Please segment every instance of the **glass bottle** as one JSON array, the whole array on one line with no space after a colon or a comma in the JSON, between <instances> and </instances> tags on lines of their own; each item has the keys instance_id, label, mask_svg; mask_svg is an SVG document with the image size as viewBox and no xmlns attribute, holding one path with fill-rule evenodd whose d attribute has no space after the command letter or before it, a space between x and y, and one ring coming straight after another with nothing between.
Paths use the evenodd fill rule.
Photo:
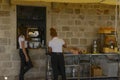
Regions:
<instances>
[{"instance_id":1,"label":"glass bottle","mask_svg":"<svg viewBox=\"0 0 120 80\"><path fill-rule=\"evenodd\" d=\"M72 72L72 76L75 77L76 70L75 67L73 67Z\"/></svg>"},{"instance_id":2,"label":"glass bottle","mask_svg":"<svg viewBox=\"0 0 120 80\"><path fill-rule=\"evenodd\" d=\"M50 61L48 61L47 68L47 80L52 80L52 70L50 66Z\"/></svg>"},{"instance_id":3,"label":"glass bottle","mask_svg":"<svg viewBox=\"0 0 120 80\"><path fill-rule=\"evenodd\" d=\"M93 42L93 53L97 53L97 41L95 39Z\"/></svg>"}]
</instances>

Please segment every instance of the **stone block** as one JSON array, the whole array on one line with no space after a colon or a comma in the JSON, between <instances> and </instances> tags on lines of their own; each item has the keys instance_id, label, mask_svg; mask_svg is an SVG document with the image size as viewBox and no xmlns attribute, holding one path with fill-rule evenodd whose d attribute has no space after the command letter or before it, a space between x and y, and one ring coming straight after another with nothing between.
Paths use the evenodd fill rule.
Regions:
<instances>
[{"instance_id":1,"label":"stone block","mask_svg":"<svg viewBox=\"0 0 120 80\"><path fill-rule=\"evenodd\" d=\"M96 33L95 35L93 32L85 32L84 35L85 36L88 38L92 38L95 37Z\"/></svg>"},{"instance_id":2,"label":"stone block","mask_svg":"<svg viewBox=\"0 0 120 80\"><path fill-rule=\"evenodd\" d=\"M77 14L80 14L80 9L75 9L75 13Z\"/></svg>"},{"instance_id":3,"label":"stone block","mask_svg":"<svg viewBox=\"0 0 120 80\"><path fill-rule=\"evenodd\" d=\"M110 26L115 24L111 21L107 21L107 26Z\"/></svg>"},{"instance_id":4,"label":"stone block","mask_svg":"<svg viewBox=\"0 0 120 80\"><path fill-rule=\"evenodd\" d=\"M59 37L64 38L66 37L66 32L59 32L58 35Z\"/></svg>"},{"instance_id":5,"label":"stone block","mask_svg":"<svg viewBox=\"0 0 120 80\"><path fill-rule=\"evenodd\" d=\"M86 19L85 18L85 16L83 15L78 15L78 18L82 20Z\"/></svg>"},{"instance_id":6,"label":"stone block","mask_svg":"<svg viewBox=\"0 0 120 80\"><path fill-rule=\"evenodd\" d=\"M94 8L93 5L89 5L85 4L83 5L85 9L86 7L87 9L90 8L91 9L92 8L93 9Z\"/></svg>"},{"instance_id":7,"label":"stone block","mask_svg":"<svg viewBox=\"0 0 120 80\"><path fill-rule=\"evenodd\" d=\"M39 67L44 70L45 70L46 62L45 60L40 60L40 63L38 63L42 66Z\"/></svg>"},{"instance_id":8,"label":"stone block","mask_svg":"<svg viewBox=\"0 0 120 80\"><path fill-rule=\"evenodd\" d=\"M81 25L82 24L81 20L75 20L75 25Z\"/></svg>"},{"instance_id":9,"label":"stone block","mask_svg":"<svg viewBox=\"0 0 120 80\"><path fill-rule=\"evenodd\" d=\"M0 57L0 61L10 61L11 57L11 55L9 54L2 54L1 52Z\"/></svg>"},{"instance_id":10,"label":"stone block","mask_svg":"<svg viewBox=\"0 0 120 80\"><path fill-rule=\"evenodd\" d=\"M4 0L2 1L5 5L6 2L6 4L10 4L10 0Z\"/></svg>"},{"instance_id":11,"label":"stone block","mask_svg":"<svg viewBox=\"0 0 120 80\"><path fill-rule=\"evenodd\" d=\"M10 18L2 18L2 24L10 24L11 21ZM11 27L7 29L9 29L12 27L8 26L9 27Z\"/></svg>"},{"instance_id":12,"label":"stone block","mask_svg":"<svg viewBox=\"0 0 120 80\"><path fill-rule=\"evenodd\" d=\"M59 15L60 19L62 19L66 20L71 17L70 15L66 14L61 14L60 17ZM56 16L58 17L58 15Z\"/></svg>"},{"instance_id":13,"label":"stone block","mask_svg":"<svg viewBox=\"0 0 120 80\"><path fill-rule=\"evenodd\" d=\"M35 64L34 67L30 69L28 73L34 73L39 72L39 67L35 67Z\"/></svg>"},{"instance_id":14,"label":"stone block","mask_svg":"<svg viewBox=\"0 0 120 80\"><path fill-rule=\"evenodd\" d=\"M74 32L74 35L72 35L77 37L79 37L77 38L83 37L83 32Z\"/></svg>"},{"instance_id":15,"label":"stone block","mask_svg":"<svg viewBox=\"0 0 120 80\"><path fill-rule=\"evenodd\" d=\"M0 44L3 45L7 45L8 43L8 39L6 38L0 38Z\"/></svg>"},{"instance_id":16,"label":"stone block","mask_svg":"<svg viewBox=\"0 0 120 80\"><path fill-rule=\"evenodd\" d=\"M109 9L105 9L107 10L104 10L104 13L105 15L109 15L110 13Z\"/></svg>"},{"instance_id":17,"label":"stone block","mask_svg":"<svg viewBox=\"0 0 120 80\"><path fill-rule=\"evenodd\" d=\"M4 35L5 37L10 38L11 34L12 33L8 31L4 31ZM13 40L9 39L8 40L8 44L13 43L11 41Z\"/></svg>"},{"instance_id":18,"label":"stone block","mask_svg":"<svg viewBox=\"0 0 120 80\"><path fill-rule=\"evenodd\" d=\"M34 60L39 60L40 59L40 55L31 55L31 59Z\"/></svg>"},{"instance_id":19,"label":"stone block","mask_svg":"<svg viewBox=\"0 0 120 80\"><path fill-rule=\"evenodd\" d=\"M96 4L94 4L93 7L96 8L100 8L100 5Z\"/></svg>"},{"instance_id":20,"label":"stone block","mask_svg":"<svg viewBox=\"0 0 120 80\"><path fill-rule=\"evenodd\" d=\"M79 28L79 33L80 31L83 32L87 29L85 27L87 26L82 26L80 27Z\"/></svg>"},{"instance_id":21,"label":"stone block","mask_svg":"<svg viewBox=\"0 0 120 80\"><path fill-rule=\"evenodd\" d=\"M34 67L32 68L39 68L41 65L39 60L34 61L36 60L31 61L33 62Z\"/></svg>"},{"instance_id":22,"label":"stone block","mask_svg":"<svg viewBox=\"0 0 120 80\"><path fill-rule=\"evenodd\" d=\"M0 46L0 54L7 52L6 51L5 46Z\"/></svg>"},{"instance_id":23,"label":"stone block","mask_svg":"<svg viewBox=\"0 0 120 80\"><path fill-rule=\"evenodd\" d=\"M2 0L0 0L0 3L2 3Z\"/></svg>"},{"instance_id":24,"label":"stone block","mask_svg":"<svg viewBox=\"0 0 120 80\"><path fill-rule=\"evenodd\" d=\"M73 32L66 32L66 37L71 38L69 37L73 37Z\"/></svg>"},{"instance_id":25,"label":"stone block","mask_svg":"<svg viewBox=\"0 0 120 80\"><path fill-rule=\"evenodd\" d=\"M115 20L115 16L110 16L111 21L112 20Z\"/></svg>"},{"instance_id":26,"label":"stone block","mask_svg":"<svg viewBox=\"0 0 120 80\"><path fill-rule=\"evenodd\" d=\"M88 9L86 15L93 15L94 16L98 14L97 13L95 9ZM86 18L87 18L87 17L86 16ZM93 18L94 18L95 17L93 17ZM91 19L92 19L92 18L91 17Z\"/></svg>"},{"instance_id":27,"label":"stone block","mask_svg":"<svg viewBox=\"0 0 120 80\"><path fill-rule=\"evenodd\" d=\"M10 12L8 11L0 11L0 17L6 16L10 16Z\"/></svg>"},{"instance_id":28,"label":"stone block","mask_svg":"<svg viewBox=\"0 0 120 80\"><path fill-rule=\"evenodd\" d=\"M41 55L40 58L42 60L43 60L47 57L45 55Z\"/></svg>"},{"instance_id":29,"label":"stone block","mask_svg":"<svg viewBox=\"0 0 120 80\"><path fill-rule=\"evenodd\" d=\"M18 68L9 68L9 70L7 71L9 71L8 75L11 76L19 75L20 67Z\"/></svg>"},{"instance_id":30,"label":"stone block","mask_svg":"<svg viewBox=\"0 0 120 80\"><path fill-rule=\"evenodd\" d=\"M12 60L12 68L18 71L19 73L20 65L20 61Z\"/></svg>"},{"instance_id":31,"label":"stone block","mask_svg":"<svg viewBox=\"0 0 120 80\"><path fill-rule=\"evenodd\" d=\"M77 38L72 38L71 40L71 44L76 45L80 44L79 43L79 39Z\"/></svg>"},{"instance_id":32,"label":"stone block","mask_svg":"<svg viewBox=\"0 0 120 80\"><path fill-rule=\"evenodd\" d=\"M2 68L11 68L12 66L12 62L10 62L6 61L5 63L5 60L2 64Z\"/></svg>"},{"instance_id":33,"label":"stone block","mask_svg":"<svg viewBox=\"0 0 120 80\"><path fill-rule=\"evenodd\" d=\"M68 25L70 25L70 26L75 24L74 21L75 20L68 20Z\"/></svg>"},{"instance_id":34,"label":"stone block","mask_svg":"<svg viewBox=\"0 0 120 80\"><path fill-rule=\"evenodd\" d=\"M71 8L66 8L65 11L65 13L72 14L74 13L73 9Z\"/></svg>"},{"instance_id":35,"label":"stone block","mask_svg":"<svg viewBox=\"0 0 120 80\"><path fill-rule=\"evenodd\" d=\"M88 25L91 26L95 26L95 21L88 21Z\"/></svg>"},{"instance_id":36,"label":"stone block","mask_svg":"<svg viewBox=\"0 0 120 80\"><path fill-rule=\"evenodd\" d=\"M86 45L87 43L87 39L80 39L80 44L82 45Z\"/></svg>"},{"instance_id":37,"label":"stone block","mask_svg":"<svg viewBox=\"0 0 120 80\"><path fill-rule=\"evenodd\" d=\"M62 29L62 31L69 31L70 29L70 27L68 26L63 26Z\"/></svg>"},{"instance_id":38,"label":"stone block","mask_svg":"<svg viewBox=\"0 0 120 80\"><path fill-rule=\"evenodd\" d=\"M70 44L70 39L66 39L68 38L64 39L64 40L67 45Z\"/></svg>"},{"instance_id":39,"label":"stone block","mask_svg":"<svg viewBox=\"0 0 120 80\"><path fill-rule=\"evenodd\" d=\"M20 59L19 52L11 54L13 62L15 59L15 61L19 61Z\"/></svg>"},{"instance_id":40,"label":"stone block","mask_svg":"<svg viewBox=\"0 0 120 80\"><path fill-rule=\"evenodd\" d=\"M9 11L11 7L9 6L11 5L7 5L11 3L9 3L6 5L7 4L3 5L2 6L2 10ZM8 1L9 1L10 0L8 0Z\"/></svg>"},{"instance_id":41,"label":"stone block","mask_svg":"<svg viewBox=\"0 0 120 80\"><path fill-rule=\"evenodd\" d=\"M0 30L10 30L12 28L8 25L0 25ZM6 19L7 19L7 18L6 17Z\"/></svg>"}]
</instances>

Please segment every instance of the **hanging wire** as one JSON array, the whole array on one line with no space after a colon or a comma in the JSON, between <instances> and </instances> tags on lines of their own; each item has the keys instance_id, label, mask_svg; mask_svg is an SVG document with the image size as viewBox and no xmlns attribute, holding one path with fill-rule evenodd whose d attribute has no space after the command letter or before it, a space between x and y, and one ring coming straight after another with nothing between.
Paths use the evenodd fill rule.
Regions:
<instances>
[{"instance_id":1,"label":"hanging wire","mask_svg":"<svg viewBox=\"0 0 120 80\"><path fill-rule=\"evenodd\" d=\"M118 41L117 32L118 20L118 15L119 9L118 11L119 6L118 5L120 1L120 0L116 0L116 4L115 11L115 36L117 44L118 47Z\"/></svg>"},{"instance_id":2,"label":"hanging wire","mask_svg":"<svg viewBox=\"0 0 120 80\"><path fill-rule=\"evenodd\" d=\"M120 17L120 0L118 0L118 8L119 12L118 10L119 14L118 12L119 19Z\"/></svg>"},{"instance_id":3,"label":"hanging wire","mask_svg":"<svg viewBox=\"0 0 120 80\"><path fill-rule=\"evenodd\" d=\"M116 31L118 18L118 0L116 0L116 4L115 11L115 31Z\"/></svg>"},{"instance_id":4,"label":"hanging wire","mask_svg":"<svg viewBox=\"0 0 120 80\"><path fill-rule=\"evenodd\" d=\"M51 14L51 27L53 27L53 7L54 3L52 1L51 4L51 11L52 9Z\"/></svg>"}]
</instances>

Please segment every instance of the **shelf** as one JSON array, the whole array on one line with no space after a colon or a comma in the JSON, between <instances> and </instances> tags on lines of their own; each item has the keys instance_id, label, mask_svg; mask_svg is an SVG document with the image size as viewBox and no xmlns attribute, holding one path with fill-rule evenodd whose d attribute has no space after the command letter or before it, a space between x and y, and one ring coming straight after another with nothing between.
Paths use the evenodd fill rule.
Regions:
<instances>
[{"instance_id":1,"label":"shelf","mask_svg":"<svg viewBox=\"0 0 120 80\"><path fill-rule=\"evenodd\" d=\"M80 77L67 77L67 79L78 79Z\"/></svg>"},{"instance_id":2,"label":"shelf","mask_svg":"<svg viewBox=\"0 0 120 80\"><path fill-rule=\"evenodd\" d=\"M113 76L110 77L106 76L99 76L97 77L90 77L93 78L119 78L116 76L117 77Z\"/></svg>"},{"instance_id":3,"label":"shelf","mask_svg":"<svg viewBox=\"0 0 120 80\"><path fill-rule=\"evenodd\" d=\"M108 53L110 54L106 53L108 54L102 53L98 53L100 54L64 54L65 60L65 64L66 74L67 80L104 80L102 79L107 80L118 80L119 76L119 72L118 74L119 68L119 61L116 59L119 59L119 56L120 54ZM71 72L73 71L74 68L76 71L75 73ZM75 77L71 75L75 74Z\"/></svg>"},{"instance_id":4,"label":"shelf","mask_svg":"<svg viewBox=\"0 0 120 80\"><path fill-rule=\"evenodd\" d=\"M65 67L78 67L80 65L75 65L77 64L73 65L65 65Z\"/></svg>"},{"instance_id":5,"label":"shelf","mask_svg":"<svg viewBox=\"0 0 120 80\"><path fill-rule=\"evenodd\" d=\"M105 77L67 77L67 79L71 80L75 79L77 80L81 79L79 80L84 79L89 80L87 79L92 80L92 79L97 80L97 79L100 80L104 80L102 79L107 80L105 79L110 80L115 80L113 79L117 80L116 79L118 80L118 77L109 77L103 76Z\"/></svg>"},{"instance_id":6,"label":"shelf","mask_svg":"<svg viewBox=\"0 0 120 80\"><path fill-rule=\"evenodd\" d=\"M119 53L99 53L93 54L91 53L87 54L89 53L85 54L64 54L65 58L67 56L88 56L101 55L119 55Z\"/></svg>"}]
</instances>

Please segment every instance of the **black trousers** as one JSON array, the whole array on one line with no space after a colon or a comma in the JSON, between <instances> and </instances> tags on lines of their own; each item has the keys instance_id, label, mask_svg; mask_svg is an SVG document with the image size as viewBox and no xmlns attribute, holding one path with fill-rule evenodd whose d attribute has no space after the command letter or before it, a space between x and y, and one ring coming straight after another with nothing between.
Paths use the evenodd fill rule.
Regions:
<instances>
[{"instance_id":1,"label":"black trousers","mask_svg":"<svg viewBox=\"0 0 120 80\"><path fill-rule=\"evenodd\" d=\"M22 49L20 49L19 52L21 63L20 69L19 80L24 80L24 75L27 71L33 67L33 65L31 61L30 57L28 53L28 49L26 49L28 58L30 59L28 60L30 61L26 62L26 59Z\"/></svg>"},{"instance_id":2,"label":"black trousers","mask_svg":"<svg viewBox=\"0 0 120 80\"><path fill-rule=\"evenodd\" d=\"M53 74L54 80L58 80L58 75L61 75L62 76L62 80L66 80L65 67L64 57L62 53L52 53L51 56L51 61L53 72Z\"/></svg>"}]
</instances>

